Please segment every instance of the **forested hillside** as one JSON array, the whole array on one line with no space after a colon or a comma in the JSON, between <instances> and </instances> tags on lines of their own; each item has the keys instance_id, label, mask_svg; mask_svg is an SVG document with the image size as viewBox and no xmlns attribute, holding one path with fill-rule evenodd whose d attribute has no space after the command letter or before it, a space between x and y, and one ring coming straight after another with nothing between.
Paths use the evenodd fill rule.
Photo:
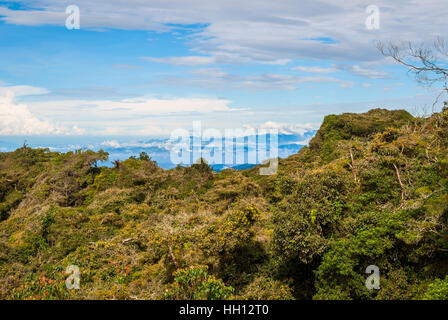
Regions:
<instances>
[{"instance_id":1,"label":"forested hillside","mask_svg":"<svg viewBox=\"0 0 448 320\"><path fill-rule=\"evenodd\" d=\"M13 152L0 153L0 299L359 299L448 299L448 108L427 118L415 118L405 111L374 110L363 114L328 115L310 144L291 157L280 160L278 173L271 176L258 175L259 167L241 171L227 170L217 173L204 163L165 171L145 154L115 164L111 169L100 164L109 158L107 153L87 151L60 153L25 146ZM378 266L381 273L379 290L365 288L366 268L369 264ZM79 291L66 289L66 267L77 265L81 274Z\"/></svg>"}]
</instances>

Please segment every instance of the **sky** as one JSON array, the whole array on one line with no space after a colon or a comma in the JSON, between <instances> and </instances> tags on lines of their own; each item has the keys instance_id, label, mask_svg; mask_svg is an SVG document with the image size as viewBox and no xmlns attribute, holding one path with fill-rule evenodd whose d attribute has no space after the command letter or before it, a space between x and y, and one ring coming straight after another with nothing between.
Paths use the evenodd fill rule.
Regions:
<instances>
[{"instance_id":1,"label":"sky","mask_svg":"<svg viewBox=\"0 0 448 320\"><path fill-rule=\"evenodd\" d=\"M81 141L87 136L105 136L164 137L177 128L191 129L193 121L201 121L203 127L216 129L274 127L298 133L318 128L325 115L347 112L363 112L373 108L403 109L417 113L430 107L437 96L436 88L422 88L403 67L382 56L375 46L375 42L431 42L445 34L448 27L446 0L344 0L278 0L212 1L182 0L35 0L31 1L0 1L0 134L2 140L15 136L70 136ZM72 4L79 8L80 28L68 29L66 8ZM369 5L379 9L374 26Z\"/></svg>"}]
</instances>

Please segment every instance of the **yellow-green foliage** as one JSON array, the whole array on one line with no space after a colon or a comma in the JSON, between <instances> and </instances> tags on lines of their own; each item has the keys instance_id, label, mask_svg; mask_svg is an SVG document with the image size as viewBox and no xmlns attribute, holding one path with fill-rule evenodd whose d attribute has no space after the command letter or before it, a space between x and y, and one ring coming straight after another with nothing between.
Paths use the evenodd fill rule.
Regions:
<instances>
[{"instance_id":1,"label":"yellow-green foliage","mask_svg":"<svg viewBox=\"0 0 448 320\"><path fill-rule=\"evenodd\" d=\"M172 284L168 285L165 294L165 298L167 299L210 300L222 300L228 298L233 292L233 287L226 287L222 281L222 280L217 279L212 275L208 275L208 266L190 266L189 268L179 269L174 273L174 281Z\"/></svg>"},{"instance_id":2,"label":"yellow-green foliage","mask_svg":"<svg viewBox=\"0 0 448 320\"><path fill-rule=\"evenodd\" d=\"M99 166L108 156L105 152L79 151L62 154L25 146L13 152L0 153L0 299L426 299L447 299L448 249L448 109L427 118L414 118L406 111L390 111L377 109L364 114L329 115L309 146L287 159L280 159L278 172L271 176L260 176L257 167L243 171L227 170L217 173L201 160L189 167L162 170L146 153L115 164L112 168ZM379 266L381 273L381 290L368 290L365 285L365 268L370 265ZM66 267L76 264L80 270L80 290L69 290L65 287Z\"/></svg>"}]
</instances>

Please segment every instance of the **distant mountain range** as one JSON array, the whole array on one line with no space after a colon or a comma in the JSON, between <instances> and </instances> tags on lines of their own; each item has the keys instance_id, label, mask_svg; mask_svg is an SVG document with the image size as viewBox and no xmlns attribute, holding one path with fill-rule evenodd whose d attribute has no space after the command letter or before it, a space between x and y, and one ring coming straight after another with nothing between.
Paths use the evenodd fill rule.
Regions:
<instances>
[{"instance_id":1,"label":"distant mountain range","mask_svg":"<svg viewBox=\"0 0 448 320\"><path fill-rule=\"evenodd\" d=\"M10 137L4 136L0 138L0 152L12 151L20 147L25 143L31 147L36 148L48 148L53 151L63 152L72 151L79 149L90 149L96 151L101 149L109 153L109 161L102 164L106 166L112 166L111 162L115 160L125 160L132 156L138 157L140 153L145 152L163 168L168 169L175 167L177 165L171 161L170 152L176 143L167 138L136 139L136 137L101 137L57 136L48 137L40 136L24 137L14 136ZM285 158L296 153L313 137L316 131L308 131L302 134L291 133L286 134L282 133L278 135L278 157ZM257 163L210 163L216 172L226 168L245 169L255 166ZM248 143L249 139L246 136L246 144L241 144L241 140L235 144L235 150L246 153L255 150L256 146ZM212 144L203 141L202 146L203 150L209 153ZM258 141L266 141L264 137L258 136ZM257 159L258 163L266 159ZM218 147L219 152L223 151ZM203 157L208 161L207 156ZM193 162L198 159L192 159Z\"/></svg>"}]
</instances>

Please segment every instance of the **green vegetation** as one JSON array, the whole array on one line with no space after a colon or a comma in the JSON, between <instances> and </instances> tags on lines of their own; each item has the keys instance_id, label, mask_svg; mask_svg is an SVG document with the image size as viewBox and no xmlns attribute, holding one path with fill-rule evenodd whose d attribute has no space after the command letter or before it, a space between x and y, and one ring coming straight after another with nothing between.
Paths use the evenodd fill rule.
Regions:
<instances>
[{"instance_id":1,"label":"green vegetation","mask_svg":"<svg viewBox=\"0 0 448 320\"><path fill-rule=\"evenodd\" d=\"M228 298L233 291L233 287L226 287L222 280L218 280L213 276L208 275L208 266L190 266L192 267L177 270L174 274L174 284L169 285L165 293L165 297L168 299L209 300L222 300Z\"/></svg>"},{"instance_id":2,"label":"green vegetation","mask_svg":"<svg viewBox=\"0 0 448 320\"><path fill-rule=\"evenodd\" d=\"M5 299L448 299L448 108L427 118L415 118L405 111L375 110L362 114L328 115L310 145L291 157L279 160L279 172L271 176L260 176L257 167L242 171L228 170L216 173L202 160L189 167L180 167L170 170L161 169L146 153L121 162L115 161L112 168L98 166L109 157L105 152L79 151L62 154L43 149L31 149L25 145L13 152L0 154L0 298ZM370 265L378 266L381 273L381 290L368 290L365 285L366 269ZM81 289L67 290L65 269L71 265L78 265L81 275Z\"/></svg>"}]
</instances>

